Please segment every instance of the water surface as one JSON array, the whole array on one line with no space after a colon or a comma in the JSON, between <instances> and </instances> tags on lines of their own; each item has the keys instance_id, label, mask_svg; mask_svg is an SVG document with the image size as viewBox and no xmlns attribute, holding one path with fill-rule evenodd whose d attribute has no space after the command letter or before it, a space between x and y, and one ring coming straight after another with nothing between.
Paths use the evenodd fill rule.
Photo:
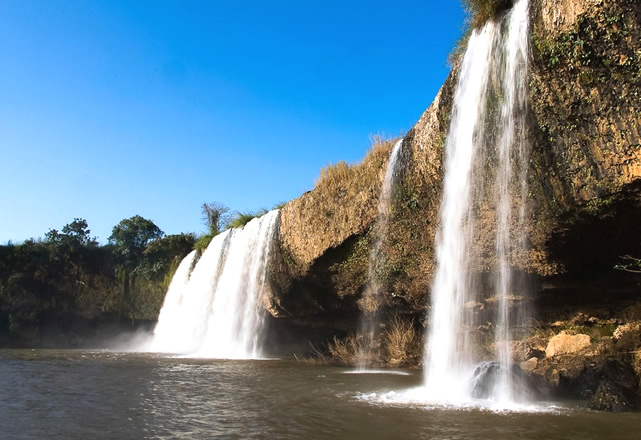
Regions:
<instances>
[{"instance_id":1,"label":"water surface","mask_svg":"<svg viewBox=\"0 0 641 440\"><path fill-rule=\"evenodd\" d=\"M402 393L420 385L423 377L419 371L404 370L402 374L345 374L349 369L309 365L286 360L230 361L176 358L146 354L59 350L0 350L0 439L178 439L199 438L250 439L556 439L638 439L641 422L641 414L615 414L591 412L580 408L574 403L557 407L551 411L528 413L501 413L475 408L453 410L394 399L386 401L374 397Z\"/></svg>"}]
</instances>

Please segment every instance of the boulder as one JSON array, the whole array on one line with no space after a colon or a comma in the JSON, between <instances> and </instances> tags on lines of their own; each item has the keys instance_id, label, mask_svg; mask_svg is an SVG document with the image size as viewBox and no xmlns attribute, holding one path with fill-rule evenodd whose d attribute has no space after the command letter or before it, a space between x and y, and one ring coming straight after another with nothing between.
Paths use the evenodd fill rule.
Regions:
<instances>
[{"instance_id":1,"label":"boulder","mask_svg":"<svg viewBox=\"0 0 641 440\"><path fill-rule=\"evenodd\" d=\"M507 370L498 362L482 362L475 370L472 385L472 397L479 399L491 399L496 397L500 393L501 379L507 374L512 385L512 391L519 399L529 395L533 388L530 379L519 366L515 364L511 364Z\"/></svg>"},{"instance_id":2,"label":"boulder","mask_svg":"<svg viewBox=\"0 0 641 440\"><path fill-rule=\"evenodd\" d=\"M519 365L522 370L528 373L531 373L537 368L538 364L538 360L536 357L532 357L526 361L520 363Z\"/></svg>"},{"instance_id":3,"label":"boulder","mask_svg":"<svg viewBox=\"0 0 641 440\"><path fill-rule=\"evenodd\" d=\"M615 330L613 336L615 343L615 349L620 352L630 352L638 350L641 345L641 322L634 322L619 326Z\"/></svg>"},{"instance_id":4,"label":"boulder","mask_svg":"<svg viewBox=\"0 0 641 440\"><path fill-rule=\"evenodd\" d=\"M550 340L545 351L547 357L551 357L556 355L571 354L578 352L591 345L590 336L583 334L578 334L574 335L570 334L565 331L561 331L558 335L553 336Z\"/></svg>"}]
</instances>

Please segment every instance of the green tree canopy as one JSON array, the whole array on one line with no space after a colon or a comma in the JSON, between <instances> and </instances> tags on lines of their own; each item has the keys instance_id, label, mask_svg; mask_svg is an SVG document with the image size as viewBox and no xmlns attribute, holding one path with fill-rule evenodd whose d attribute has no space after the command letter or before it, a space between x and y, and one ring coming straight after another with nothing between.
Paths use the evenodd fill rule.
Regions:
<instances>
[{"instance_id":1,"label":"green tree canopy","mask_svg":"<svg viewBox=\"0 0 641 440\"><path fill-rule=\"evenodd\" d=\"M138 264L142 257L145 249L151 242L164 236L164 232L150 220L144 218L138 215L125 219L113 227L112 233L109 238L109 242L115 246L116 253L134 266Z\"/></svg>"},{"instance_id":2,"label":"green tree canopy","mask_svg":"<svg viewBox=\"0 0 641 440\"><path fill-rule=\"evenodd\" d=\"M85 219L75 218L72 222L62 227L62 233L55 229L50 229L45 235L45 241L58 245L64 244L71 245L80 245L93 246L97 245L95 238L91 237L87 222Z\"/></svg>"}]
</instances>

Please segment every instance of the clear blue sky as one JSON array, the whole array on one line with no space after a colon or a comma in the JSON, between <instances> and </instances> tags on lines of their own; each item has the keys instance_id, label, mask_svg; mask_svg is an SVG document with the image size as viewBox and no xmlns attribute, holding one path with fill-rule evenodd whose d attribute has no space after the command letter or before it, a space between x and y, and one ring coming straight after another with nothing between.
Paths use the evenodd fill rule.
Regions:
<instances>
[{"instance_id":1,"label":"clear blue sky","mask_svg":"<svg viewBox=\"0 0 641 440\"><path fill-rule=\"evenodd\" d=\"M92 232L103 244L118 221L139 214L154 221L165 233L203 232L200 209L202 202L219 201L234 210L253 210L289 200L312 188L322 166L339 161L359 162L369 147L372 134L396 135L410 129L431 102L448 73L447 56L461 32L465 15L457 1L406 0L394 1L274 1L0 0L0 243L42 236L51 228L59 229L77 217L86 219Z\"/></svg>"}]
</instances>

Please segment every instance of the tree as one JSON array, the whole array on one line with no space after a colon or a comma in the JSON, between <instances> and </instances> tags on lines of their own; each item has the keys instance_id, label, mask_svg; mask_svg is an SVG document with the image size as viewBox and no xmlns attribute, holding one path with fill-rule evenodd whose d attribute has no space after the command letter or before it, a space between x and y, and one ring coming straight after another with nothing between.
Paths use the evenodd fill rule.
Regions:
<instances>
[{"instance_id":1,"label":"tree","mask_svg":"<svg viewBox=\"0 0 641 440\"><path fill-rule=\"evenodd\" d=\"M145 257L142 263L143 267L138 266L143 270L146 277L157 279L159 277L163 278L168 275L173 275L173 266L177 267L178 264L194 247L196 239L194 234L181 233L181 234L168 235L152 242L148 245L144 252Z\"/></svg>"},{"instance_id":2,"label":"tree","mask_svg":"<svg viewBox=\"0 0 641 440\"><path fill-rule=\"evenodd\" d=\"M98 246L95 238L91 237L87 221L80 218L75 218L72 222L64 226L61 233L55 229L50 229L45 235L45 244L49 252L49 262L47 269L51 276L67 286L65 290L75 296L85 284L86 266L86 259L90 248L94 249Z\"/></svg>"},{"instance_id":3,"label":"tree","mask_svg":"<svg viewBox=\"0 0 641 440\"><path fill-rule=\"evenodd\" d=\"M209 234L212 237L217 235L224 230L226 225L229 220L229 208L224 205L217 202L213 202L209 203L203 203L202 208L203 220L208 228Z\"/></svg>"},{"instance_id":4,"label":"tree","mask_svg":"<svg viewBox=\"0 0 641 440\"><path fill-rule=\"evenodd\" d=\"M114 253L118 260L118 264L117 273L122 282L123 288L123 297L132 318L132 323L136 313L134 287L138 273L145 274L147 265L144 260L145 258L144 252L148 245L164 236L164 232L150 220L144 218L138 215L123 220L113 228L112 233L109 238L109 242L114 246Z\"/></svg>"},{"instance_id":5,"label":"tree","mask_svg":"<svg viewBox=\"0 0 641 440\"><path fill-rule=\"evenodd\" d=\"M129 267L133 268L138 265L143 256L143 252L149 243L164 236L164 232L150 220L144 218L138 215L128 219L124 219L112 229L112 233L109 238L109 242L115 246L116 253L126 262Z\"/></svg>"},{"instance_id":6,"label":"tree","mask_svg":"<svg viewBox=\"0 0 641 440\"><path fill-rule=\"evenodd\" d=\"M87 221L85 219L75 218L72 222L62 227L62 233L55 229L50 229L45 235L45 241L55 244L84 245L88 246L90 245L94 246L97 245L95 238L90 236L90 232Z\"/></svg>"}]
</instances>

